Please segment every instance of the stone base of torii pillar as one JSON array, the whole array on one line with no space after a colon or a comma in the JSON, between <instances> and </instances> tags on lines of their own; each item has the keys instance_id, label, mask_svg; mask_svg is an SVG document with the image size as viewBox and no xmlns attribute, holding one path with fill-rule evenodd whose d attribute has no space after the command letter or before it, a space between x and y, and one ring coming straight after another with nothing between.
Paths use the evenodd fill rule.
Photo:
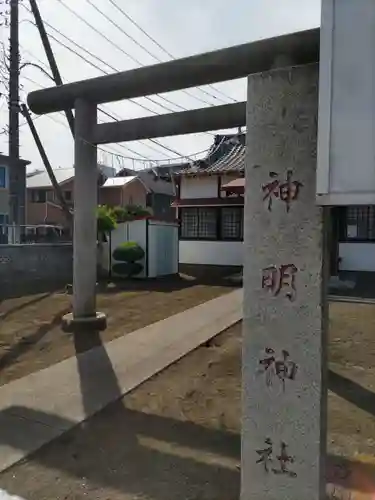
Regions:
<instances>
[{"instance_id":1,"label":"stone base of torii pillar","mask_svg":"<svg viewBox=\"0 0 375 500\"><path fill-rule=\"evenodd\" d=\"M243 353L243 378L242 463L241 500L322 500L325 496L325 482L327 337L326 264L325 211L316 204L316 167L318 92L318 64L273 70L250 76L248 86L245 230Z\"/></svg>"}]
</instances>

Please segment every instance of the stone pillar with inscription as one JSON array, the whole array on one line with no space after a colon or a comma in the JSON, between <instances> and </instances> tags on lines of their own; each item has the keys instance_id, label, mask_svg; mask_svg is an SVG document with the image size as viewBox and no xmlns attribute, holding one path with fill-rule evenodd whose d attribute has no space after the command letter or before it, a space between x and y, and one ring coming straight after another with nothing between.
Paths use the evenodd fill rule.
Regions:
<instances>
[{"instance_id":1,"label":"stone pillar with inscription","mask_svg":"<svg viewBox=\"0 0 375 500\"><path fill-rule=\"evenodd\" d=\"M322 500L324 496L324 478L326 434L326 303L324 294L325 284L325 233L322 209L316 205L316 152L318 97L318 64L276 70L249 76L248 84L245 232L244 299L242 481L241 500Z\"/></svg>"}]
</instances>

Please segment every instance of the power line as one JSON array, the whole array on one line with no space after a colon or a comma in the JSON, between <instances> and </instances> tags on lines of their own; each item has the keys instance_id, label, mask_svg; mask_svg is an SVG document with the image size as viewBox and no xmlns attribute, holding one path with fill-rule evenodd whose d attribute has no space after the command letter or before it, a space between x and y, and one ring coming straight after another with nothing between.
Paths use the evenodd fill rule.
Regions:
<instances>
[{"instance_id":1,"label":"power line","mask_svg":"<svg viewBox=\"0 0 375 500\"><path fill-rule=\"evenodd\" d=\"M100 71L104 74L110 74L104 70L94 63L90 61L85 57L80 54L76 51L59 40L55 36L48 32L48 36L49 36L58 43L84 61ZM180 158L189 158L189 156L183 155L169 147L154 139L153 140L149 139L149 141L170 152L172 152ZM78 46L92 57L98 59L109 67L114 71L119 72L116 68L105 62L89 51L79 46ZM154 114L159 114L152 110L132 99L129 99L129 101L141 107L147 111ZM159 103L148 97L147 99L156 104L163 107L169 111L175 111L167 108ZM72 42L70 39L69 39L58 30L50 25L49 23L44 23L50 27ZM153 150L159 152L147 144L145 145L149 148ZM29 21L30 24L35 25L32 21ZM128 147L122 146L126 149L130 149ZM183 110L187 110L186 109L180 106ZM168 159L169 157L163 153ZM73 42L77 46L76 42ZM29 9L25 8L29 11Z\"/></svg>"},{"instance_id":2,"label":"power line","mask_svg":"<svg viewBox=\"0 0 375 500\"><path fill-rule=\"evenodd\" d=\"M123 148L137 155L141 158L149 159L148 157L137 152L136 150L132 149L131 148L124 145L120 145L120 143L118 146ZM42 88L44 87L31 78L27 76L23 76L21 77L29 81L40 88ZM62 114L61 112L60 114Z\"/></svg>"},{"instance_id":3,"label":"power line","mask_svg":"<svg viewBox=\"0 0 375 500\"><path fill-rule=\"evenodd\" d=\"M142 162L147 163L162 163L168 160L171 161L175 161L181 159L189 159L193 161L192 157L194 157L207 152L210 148L205 149L188 155L181 155L171 148L171 152L177 155L177 158L168 157L167 160L163 159L153 159L143 155L135 151L130 148L117 144L118 147L123 147L136 154L143 157L144 159L125 156L110 151L98 146L98 149L107 153L112 154L119 156L124 159ZM98 110L113 119L119 121L114 113L110 113L102 108ZM54 121L66 127L67 127L66 123L60 121L48 114L44 116L51 118ZM34 80L26 76L22 77L40 87L43 87ZM155 142L159 145L154 139L148 139L152 142ZM57 113L63 115L62 111ZM167 149L169 149L168 146L163 146ZM34 119L40 118L42 116L39 116ZM159 153L161 151L154 150ZM145 145L149 148L151 146Z\"/></svg>"},{"instance_id":4,"label":"power line","mask_svg":"<svg viewBox=\"0 0 375 500\"><path fill-rule=\"evenodd\" d=\"M106 14L102 11L90 0L86 0L86 2L104 17L108 21L117 28L120 32L145 51L149 55L157 61L162 63L164 61L161 59L130 35L114 21ZM185 94L198 100L201 102L210 106L213 106L213 104L196 96L187 90L180 90ZM210 97L220 101L226 104L227 102L215 96L208 93L201 89L196 89L205 93ZM145 67L145 64L141 63L137 60L138 64ZM66 7L61 0L56 0L59 2ZM165 98L159 95L159 97L165 99ZM70 12L72 10L69 8Z\"/></svg>"},{"instance_id":5,"label":"power line","mask_svg":"<svg viewBox=\"0 0 375 500\"><path fill-rule=\"evenodd\" d=\"M104 74L109 74L107 72L95 64L90 61L86 58L70 47L65 44L49 33L48 35L52 37L55 41L63 46L68 50L85 61L87 63L94 67L100 71ZM172 153L178 157L176 158L186 158L191 160L190 155L182 155L171 147L165 145L158 141L154 139L149 139L149 141L166 150ZM93 54L88 50L78 46L82 51L82 49L86 52L92 57L100 60L109 67L110 67L115 71L119 71L114 67L113 67ZM45 23L48 25L62 36L66 38L71 42L72 42L76 45L79 45L75 42L68 38L58 30L48 23ZM144 108L148 111L154 114L158 114L137 102L131 99L128 100L133 103ZM130 151L139 156L143 156L141 154L125 146L121 145L118 145ZM145 145L149 148L153 150L159 152L147 144ZM109 116L117 121L120 121L112 115ZM167 154L163 153L167 158L171 159ZM34 22L28 21L33 25L35 26ZM30 12L28 8L24 6L27 11ZM103 113L108 115L105 111L101 110ZM65 6L60 0L58 0L61 4ZM69 7L68 10L72 10ZM160 105L159 103L154 103Z\"/></svg>"},{"instance_id":6,"label":"power line","mask_svg":"<svg viewBox=\"0 0 375 500\"><path fill-rule=\"evenodd\" d=\"M70 12L79 19L85 24L92 29L113 46L129 57L132 61L141 66L146 66L133 56L126 52L118 45L111 40L105 35L86 20L75 11L69 7L61 0L55 0L57 1ZM92 6L113 24L123 33L125 33L121 28L103 13L97 7L90 3ZM184 92L203 103L212 106L213 104L196 97L185 90ZM157 94L160 98L165 100L166 98Z\"/></svg>"},{"instance_id":7,"label":"power line","mask_svg":"<svg viewBox=\"0 0 375 500\"><path fill-rule=\"evenodd\" d=\"M21 48L23 53L27 53L28 54L36 60L37 60L40 65L47 71L51 70L50 69L44 61L43 61L34 54L27 49L21 44L20 43L20 48ZM33 24L34 27L36 25L32 23L28 20L24 20L32 24Z\"/></svg>"},{"instance_id":8,"label":"power line","mask_svg":"<svg viewBox=\"0 0 375 500\"><path fill-rule=\"evenodd\" d=\"M48 34L49 36L68 50L72 52L86 62L103 73L104 75L109 73L102 69L100 67L93 63L83 56L60 41L55 37L49 33ZM166 146L159 141L149 139L150 142L154 142L156 144L160 147L170 152L174 151L172 149ZM138 103L132 99L128 100L133 103L154 114L158 114L158 113L148 108L140 103ZM172 159L164 153L157 150L147 144L143 144L148 148L161 154L164 154L167 158ZM135 151L126 146L122 145L120 146L133 152ZM186 157L177 152L173 153L180 157ZM34 26L36 25L30 21L30 23ZM119 121L123 118L115 120ZM100 110L102 109L99 107L97 108ZM140 153L135 152L136 155ZM190 158L187 155L186 158Z\"/></svg>"},{"instance_id":9,"label":"power line","mask_svg":"<svg viewBox=\"0 0 375 500\"><path fill-rule=\"evenodd\" d=\"M68 46L63 42L50 33L47 35L52 38L57 43L62 46L66 49L74 54L81 59L94 68L99 70L104 74L108 75L109 73L99 67L94 63L90 61L81 54L80 54L75 50ZM119 71L117 70L97 56L92 53L61 33L60 31L52 27L53 29L76 46L94 58L101 61L104 65L105 64L112 69L117 72ZM127 100L153 114L158 114L157 112L152 110L144 105L139 103L132 99ZM170 112L175 112L172 110L154 100L150 97L146 97L144 98ZM35 27L37 26L32 21L26 20ZM52 26L45 22L44 22L47 25Z\"/></svg>"},{"instance_id":10,"label":"power line","mask_svg":"<svg viewBox=\"0 0 375 500\"><path fill-rule=\"evenodd\" d=\"M61 5L101 36L108 42L129 57L130 59L144 67L145 65L128 53L123 50L119 45L115 43L106 36L61 0L57 0ZM159 62L163 62L160 58L151 52L143 45L125 31L106 14L102 11L90 0L86 0L89 4L107 20L126 36L150 55ZM197 96L184 88L181 92L197 100L202 103L211 106L215 105ZM212 98L225 104L227 103L227 101L199 87L195 89ZM155 95L166 102L186 111L187 109L161 95L157 94ZM227 99L229 99L233 102L238 102L237 100L226 94L212 85L207 85ZM164 105L156 102L149 97L145 97L145 98L167 110L172 112L174 111ZM166 49L162 49L166 52L174 59L176 59ZM131 19L121 8L120 11L130 19ZM205 133L212 136L213 134L207 132ZM136 26L140 29L139 25Z\"/></svg>"},{"instance_id":11,"label":"power line","mask_svg":"<svg viewBox=\"0 0 375 500\"><path fill-rule=\"evenodd\" d=\"M123 156L122 154L118 154L117 152L113 153L112 151L107 150L104 148L97 146L97 149L104 152L126 160L130 160L137 161L143 163L155 164L158 162L164 162L164 164L166 160L151 160L153 159L146 160L142 160L135 158ZM59 124L65 127L66 128L68 128L68 125L66 123L59 120L55 117L54 117L47 113L46 117ZM208 149L210 148L203 150L196 153L194 154L196 155L205 153L210 150ZM180 159L187 158L186 156L182 156L179 158L172 158L168 161L174 161ZM86 143L93 145L87 141L84 142L88 142Z\"/></svg>"},{"instance_id":12,"label":"power line","mask_svg":"<svg viewBox=\"0 0 375 500\"><path fill-rule=\"evenodd\" d=\"M104 106L100 107L98 107L98 111L102 112L105 115L113 119L118 122L122 120L122 118L117 115L117 116L113 113L111 113L105 110ZM172 159L172 158L162 151L156 149L148 144L141 141L138 142L140 142L145 146L151 150L154 151L159 154L164 154L168 159ZM119 144L117 145L120 147L124 147L122 148L128 149L135 152L126 146ZM159 145L160 147L160 143L156 143ZM179 153L175 153L178 155L179 157ZM150 138L149 140L152 142ZM164 145L163 148L164 146L166 150L166 148Z\"/></svg>"},{"instance_id":13,"label":"power line","mask_svg":"<svg viewBox=\"0 0 375 500\"><path fill-rule=\"evenodd\" d=\"M177 58L172 54L154 38L144 29L128 14L113 0L107 0L123 15L135 26L148 38L166 54L173 59ZM231 100L233 102L238 102L237 100L223 92L215 86L211 84L207 86L211 88L217 93L220 94L224 97ZM218 99L215 95L211 94L203 89L199 88L196 89L211 97ZM197 99L194 95L193 97Z\"/></svg>"},{"instance_id":14,"label":"power line","mask_svg":"<svg viewBox=\"0 0 375 500\"><path fill-rule=\"evenodd\" d=\"M131 147L120 144L118 144L118 148L122 148L138 156L139 156L139 158L135 158L129 157L130 159L137 160L141 160L151 161L151 158L131 148ZM154 151L160 154L164 154L165 155L167 159L172 159L171 157L147 144L143 145ZM116 120L113 115L110 114L103 109L98 107L98 111L99 111L108 116ZM32 79L26 76L22 77L29 81L41 88L44 88L39 84ZM59 114L63 114L61 111Z\"/></svg>"},{"instance_id":15,"label":"power line","mask_svg":"<svg viewBox=\"0 0 375 500\"><path fill-rule=\"evenodd\" d=\"M118 156L124 159L129 160L133 160L143 162L150 162L153 160L144 160L136 158L124 156L116 152L114 152L98 146L97 149L111 155ZM55 122L68 129L68 125L64 122L49 114L44 116L48 117L47 118Z\"/></svg>"},{"instance_id":16,"label":"power line","mask_svg":"<svg viewBox=\"0 0 375 500\"><path fill-rule=\"evenodd\" d=\"M191 159L188 155L184 156L181 155L175 150L174 149L164 145L162 147L167 150L171 152L179 157L184 158ZM118 122L120 121L115 115L108 112L103 111L103 109L101 109L102 112L111 118ZM158 145L161 146L160 142L159 142L154 139L148 139L149 141ZM172 159L174 158L169 158Z\"/></svg>"},{"instance_id":17,"label":"power line","mask_svg":"<svg viewBox=\"0 0 375 500\"><path fill-rule=\"evenodd\" d=\"M102 59L98 56L79 44L46 21L42 22L46 25L80 50L87 54L94 59L105 65L113 71L118 73L120 69L118 69ZM110 74L98 66L58 39L50 33L47 34L57 43L77 56L90 65L104 74ZM153 114L160 114L135 101L133 99L129 99L130 102ZM150 97L145 98L169 111L173 112L175 111L156 102ZM187 109L165 98L163 99L178 107L182 110L187 111ZM204 132L205 135L213 136L215 135L209 132ZM31 20L24 20L34 26L36 26ZM201 100L193 95L191 96L207 104L211 105L211 104ZM31 13L29 9L23 5L27 11ZM188 91L184 91L182 92L188 93ZM157 97L163 98L161 95Z\"/></svg>"},{"instance_id":18,"label":"power line","mask_svg":"<svg viewBox=\"0 0 375 500\"><path fill-rule=\"evenodd\" d=\"M160 59L143 45L125 31L114 21L106 14L102 11L90 0L86 0L86 2L106 19L114 26L123 34L129 39L141 48L148 54L153 58L159 61L160 61ZM137 61L136 62L142 66L143 65L141 62Z\"/></svg>"},{"instance_id":19,"label":"power line","mask_svg":"<svg viewBox=\"0 0 375 500\"><path fill-rule=\"evenodd\" d=\"M160 147L170 152L174 153L177 157L184 158L184 157L190 159L188 155L182 155L178 152L171 148L154 139L147 139L151 142L155 143ZM108 73L93 63L92 63L87 59L82 56L78 53L61 42L60 43L69 50L70 50L85 61L100 71L104 74L108 74ZM158 114L131 99L128 100L144 108L148 111L154 114ZM148 147L153 150L159 152L147 144L144 144ZM53 35L49 34L54 40L58 41ZM121 116L119 119L113 118L117 121L122 120ZM98 109L102 111L102 108L98 107ZM112 118L114 117L105 113Z\"/></svg>"},{"instance_id":20,"label":"power line","mask_svg":"<svg viewBox=\"0 0 375 500\"><path fill-rule=\"evenodd\" d=\"M72 14L93 30L103 38L114 47L116 48L133 61L141 66L145 66L140 61L126 51L94 26L85 19L79 14L61 0L55 0L58 2ZM161 107L167 111L174 112L174 110L164 105L159 103L150 97L146 97L146 99ZM186 110L186 109L163 96L156 94L160 99L181 109ZM96 8L99 12L107 18L107 16L101 12L98 8ZM114 22L115 26L118 25Z\"/></svg>"}]
</instances>

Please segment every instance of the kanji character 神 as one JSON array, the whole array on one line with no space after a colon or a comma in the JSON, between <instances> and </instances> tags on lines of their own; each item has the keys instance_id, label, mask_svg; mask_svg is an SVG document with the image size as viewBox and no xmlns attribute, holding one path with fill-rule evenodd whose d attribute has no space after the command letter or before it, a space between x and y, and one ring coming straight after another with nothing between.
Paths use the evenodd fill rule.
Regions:
<instances>
[{"instance_id":1,"label":"kanji character \u795e","mask_svg":"<svg viewBox=\"0 0 375 500\"><path fill-rule=\"evenodd\" d=\"M271 181L267 183L262 185L262 190L264 194L263 201L268 200L268 210L271 211L273 198L279 199L285 203L287 212L290 210L291 202L298 198L300 188L304 185L298 181L292 181L292 177L293 173L291 170L287 170L286 181L281 183L278 177L280 175L274 172L270 172Z\"/></svg>"},{"instance_id":2,"label":"kanji character \u795e","mask_svg":"<svg viewBox=\"0 0 375 500\"><path fill-rule=\"evenodd\" d=\"M285 350L282 350L282 359L276 359L274 350L270 348L266 348L265 351L266 357L260 360L259 363L263 369L262 373L266 373L266 385L271 387L272 383L272 377L275 376L281 381L283 387L283 391L285 391L285 382L287 379L291 380L295 380L296 375L298 367L294 362L289 360L289 352Z\"/></svg>"}]
</instances>

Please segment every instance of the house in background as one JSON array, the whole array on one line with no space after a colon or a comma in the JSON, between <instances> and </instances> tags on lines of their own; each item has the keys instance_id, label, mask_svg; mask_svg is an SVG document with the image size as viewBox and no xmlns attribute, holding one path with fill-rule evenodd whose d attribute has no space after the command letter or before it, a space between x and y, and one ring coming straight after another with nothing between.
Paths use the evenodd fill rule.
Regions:
<instances>
[{"instance_id":1,"label":"house in background","mask_svg":"<svg viewBox=\"0 0 375 500\"><path fill-rule=\"evenodd\" d=\"M332 230L333 236L333 242L331 248L333 255L338 255L339 259L339 271L370 271L375 272L375 206L364 206L334 207L332 219L333 226Z\"/></svg>"},{"instance_id":2,"label":"house in background","mask_svg":"<svg viewBox=\"0 0 375 500\"><path fill-rule=\"evenodd\" d=\"M177 181L177 198L173 204L176 208L180 224L180 240L179 244L180 264L194 264L228 266L240 266L243 262L243 213L245 186L245 134L234 134L223 136L216 136L214 144L205 159L183 166L175 174ZM333 275L337 275L337 266L340 271L375 272L375 206L361 206L333 207L332 212L331 241L330 245L331 271Z\"/></svg>"},{"instance_id":3,"label":"house in background","mask_svg":"<svg viewBox=\"0 0 375 500\"><path fill-rule=\"evenodd\" d=\"M150 192L149 189L137 175L131 175L133 176L117 177L111 177L107 179L101 187L99 193L99 204L114 207L119 206L124 207L128 205L134 205L146 207L147 203L147 197Z\"/></svg>"},{"instance_id":4,"label":"house in background","mask_svg":"<svg viewBox=\"0 0 375 500\"><path fill-rule=\"evenodd\" d=\"M47 172L43 170L29 173L26 180L27 190L27 202L26 219L28 225L56 225L64 227L67 223L62 209L57 199L51 182ZM67 205L73 208L74 202L74 168L59 168L54 171L55 177L61 188ZM115 176L115 169L102 165L98 165L98 187L108 178Z\"/></svg>"},{"instance_id":5,"label":"house in background","mask_svg":"<svg viewBox=\"0 0 375 500\"><path fill-rule=\"evenodd\" d=\"M0 154L0 227L5 225L9 223L11 210L11 202L9 192L9 172L10 158L6 155ZM31 163L25 160L19 160L18 163L19 167L24 168ZM2 235L2 229L1 232Z\"/></svg>"},{"instance_id":6,"label":"house in background","mask_svg":"<svg viewBox=\"0 0 375 500\"><path fill-rule=\"evenodd\" d=\"M135 171L130 169L124 168L115 176L125 178L135 175L142 184L147 192L146 197L145 207L157 218L164 220L175 220L175 211L171 205L175 198L175 191L172 177L170 174L171 170L171 166L167 166L163 167L156 167L152 169L147 169L140 171Z\"/></svg>"},{"instance_id":7,"label":"house in background","mask_svg":"<svg viewBox=\"0 0 375 500\"><path fill-rule=\"evenodd\" d=\"M180 222L179 260L180 264L227 266L243 266L243 244L244 188L238 192L229 185L233 182L243 183L244 174L245 168L245 134L239 133L230 135L215 135L214 143L207 155L204 159L183 166L174 174L177 186L177 197L173 204L177 211L177 216Z\"/></svg>"},{"instance_id":8,"label":"house in background","mask_svg":"<svg viewBox=\"0 0 375 500\"><path fill-rule=\"evenodd\" d=\"M98 164L98 204L114 207L119 206L136 205L146 208L155 216L165 220L175 220L175 211L171 207L174 196L174 191L171 179L163 179L158 174L151 170L136 172L130 169L122 169L117 175L114 168ZM29 173L27 179L27 225L55 225L65 227L66 223L64 213L57 199L50 179L46 170ZM54 170L56 179L62 190L66 202L73 210L74 204L74 168L61 168Z\"/></svg>"}]
</instances>

